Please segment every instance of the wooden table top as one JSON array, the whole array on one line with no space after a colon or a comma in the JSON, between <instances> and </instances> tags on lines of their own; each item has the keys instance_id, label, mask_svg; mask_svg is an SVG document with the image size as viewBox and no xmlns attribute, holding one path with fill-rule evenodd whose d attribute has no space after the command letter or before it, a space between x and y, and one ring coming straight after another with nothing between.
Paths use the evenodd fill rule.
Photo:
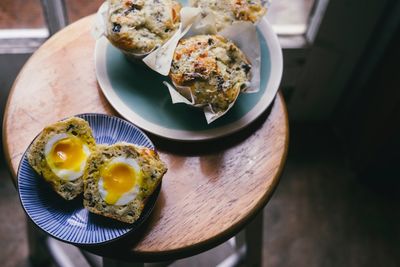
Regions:
<instances>
[{"instance_id":1,"label":"wooden table top","mask_svg":"<svg viewBox=\"0 0 400 267\"><path fill-rule=\"evenodd\" d=\"M211 248L227 240L240 230L266 205L276 186L285 161L288 144L288 121L285 104L282 97L279 93L272 106L266 113L244 130L229 137L209 142L180 144L150 135L160 153L160 157L167 163L169 170L164 177L161 192L153 213L140 234L135 238L102 247L92 247L87 249L100 255L118 257L134 260L165 260L169 258L188 256ZM90 30L94 17L90 16L72 24L52 37L31 57L18 76L10 93L4 116L3 139L5 154L15 183L16 172L22 155L32 140L45 126L68 116L83 113L103 113L117 115L100 90L96 79L94 63L94 51L95 41L91 35Z\"/></svg>"}]
</instances>

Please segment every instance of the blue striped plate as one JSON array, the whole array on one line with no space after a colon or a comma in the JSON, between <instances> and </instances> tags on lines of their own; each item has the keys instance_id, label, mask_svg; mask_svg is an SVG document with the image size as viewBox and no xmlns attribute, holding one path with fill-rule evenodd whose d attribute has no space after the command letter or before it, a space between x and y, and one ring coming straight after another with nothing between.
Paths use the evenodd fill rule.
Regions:
<instances>
[{"instance_id":1,"label":"blue striped plate","mask_svg":"<svg viewBox=\"0 0 400 267\"><path fill-rule=\"evenodd\" d=\"M17 175L19 196L23 207L30 219L41 229L50 235L62 241L78 245L97 245L111 241L113 241L137 230L140 226L149 216L156 202L161 186L161 184L149 199L141 216L134 224L127 224L114 220L90 213L83 206L83 200L81 196L71 201L67 201L58 196L44 180L42 177L38 176L28 162L27 157L25 152L20 164ZM154 146L148 137L140 130L130 123L119 118L101 114L84 114L76 116L87 120L93 131L94 136L98 144L111 144L124 141L147 147L154 149Z\"/></svg>"}]
</instances>

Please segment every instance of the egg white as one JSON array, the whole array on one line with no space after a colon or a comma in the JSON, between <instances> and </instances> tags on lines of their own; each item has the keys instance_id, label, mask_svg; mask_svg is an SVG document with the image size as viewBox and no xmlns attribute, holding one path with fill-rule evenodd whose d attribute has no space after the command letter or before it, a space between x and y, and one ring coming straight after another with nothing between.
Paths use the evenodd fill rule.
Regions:
<instances>
[{"instance_id":1,"label":"egg white","mask_svg":"<svg viewBox=\"0 0 400 267\"><path fill-rule=\"evenodd\" d=\"M50 168L55 174L58 177L65 180L72 181L76 180L77 179L83 175L86 164L86 160L89 155L90 155L90 151L89 147L85 144L83 144L83 151L86 157L85 160L82 161L80 166L79 171L74 171L67 169L63 169L55 167L54 165L49 162L48 158L51 152L53 145L60 140L64 139L69 137L69 135L65 133L60 133L62 134L57 134L52 136L48 141L45 146L44 152L45 152L46 159Z\"/></svg>"},{"instance_id":2,"label":"egg white","mask_svg":"<svg viewBox=\"0 0 400 267\"><path fill-rule=\"evenodd\" d=\"M131 158L121 157L117 157L107 163L109 165L119 163L123 163L128 165L133 168L136 173L136 177L135 184L130 190L122 195L117 201L114 205L119 206L128 204L130 202L136 198L139 192L140 186L139 188L141 176L140 175L141 169L139 165L135 159ZM98 185L99 192L103 200L105 201L108 193L106 189L104 187L104 180L102 176L99 180Z\"/></svg>"}]
</instances>

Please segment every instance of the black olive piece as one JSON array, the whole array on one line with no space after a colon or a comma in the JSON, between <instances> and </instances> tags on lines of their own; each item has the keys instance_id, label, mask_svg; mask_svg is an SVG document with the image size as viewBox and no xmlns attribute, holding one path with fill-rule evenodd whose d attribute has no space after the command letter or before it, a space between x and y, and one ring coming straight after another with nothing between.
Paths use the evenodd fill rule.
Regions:
<instances>
[{"instance_id":1,"label":"black olive piece","mask_svg":"<svg viewBox=\"0 0 400 267\"><path fill-rule=\"evenodd\" d=\"M216 78L217 82L217 88L220 90L224 89L223 88L224 80L221 76L217 76Z\"/></svg>"},{"instance_id":2,"label":"black olive piece","mask_svg":"<svg viewBox=\"0 0 400 267\"><path fill-rule=\"evenodd\" d=\"M79 134L75 131L70 132L75 136L77 136Z\"/></svg>"},{"instance_id":3,"label":"black olive piece","mask_svg":"<svg viewBox=\"0 0 400 267\"><path fill-rule=\"evenodd\" d=\"M115 32L120 32L121 28L121 25L116 23L113 23L113 26L112 31Z\"/></svg>"},{"instance_id":4,"label":"black olive piece","mask_svg":"<svg viewBox=\"0 0 400 267\"><path fill-rule=\"evenodd\" d=\"M244 70L246 74L251 70L251 66L247 64L242 64L241 66L243 70Z\"/></svg>"},{"instance_id":5,"label":"black olive piece","mask_svg":"<svg viewBox=\"0 0 400 267\"><path fill-rule=\"evenodd\" d=\"M131 12L137 10L141 10L142 8L142 6L136 4L132 4L130 8L125 11L124 14L127 15Z\"/></svg>"},{"instance_id":6,"label":"black olive piece","mask_svg":"<svg viewBox=\"0 0 400 267\"><path fill-rule=\"evenodd\" d=\"M156 20L159 22L161 22L162 14L161 12L157 12L154 16L155 16Z\"/></svg>"},{"instance_id":7,"label":"black olive piece","mask_svg":"<svg viewBox=\"0 0 400 267\"><path fill-rule=\"evenodd\" d=\"M66 131L70 131L71 129L75 128L74 125L70 124L69 124L66 130Z\"/></svg>"},{"instance_id":8,"label":"black olive piece","mask_svg":"<svg viewBox=\"0 0 400 267\"><path fill-rule=\"evenodd\" d=\"M209 38L208 41L208 45L212 46L210 45L214 44L214 40L211 38Z\"/></svg>"},{"instance_id":9,"label":"black olive piece","mask_svg":"<svg viewBox=\"0 0 400 267\"><path fill-rule=\"evenodd\" d=\"M141 10L142 8L142 6L136 4L132 4L131 9L132 10Z\"/></svg>"}]
</instances>

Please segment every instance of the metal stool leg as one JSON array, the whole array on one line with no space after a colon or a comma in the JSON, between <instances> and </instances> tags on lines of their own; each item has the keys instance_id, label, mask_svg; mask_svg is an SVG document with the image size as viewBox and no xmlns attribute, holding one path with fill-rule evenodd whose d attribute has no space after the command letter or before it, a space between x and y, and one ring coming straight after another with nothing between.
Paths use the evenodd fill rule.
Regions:
<instances>
[{"instance_id":1,"label":"metal stool leg","mask_svg":"<svg viewBox=\"0 0 400 267\"><path fill-rule=\"evenodd\" d=\"M27 228L28 240L29 258L33 265L36 266L49 266L51 263L51 258L49 254L45 243L47 236L38 229L36 227L31 221L27 219Z\"/></svg>"},{"instance_id":2,"label":"metal stool leg","mask_svg":"<svg viewBox=\"0 0 400 267\"><path fill-rule=\"evenodd\" d=\"M229 267L238 266L255 267L262 266L262 247L263 225L263 212L261 211L255 218L255 219L246 226L244 230L238 233L234 238L228 241L236 248L236 252L217 265L217 267Z\"/></svg>"},{"instance_id":3,"label":"metal stool leg","mask_svg":"<svg viewBox=\"0 0 400 267\"><path fill-rule=\"evenodd\" d=\"M263 234L263 212L261 211L256 217L245 229L246 254L245 261L245 266L251 267L262 266L262 256Z\"/></svg>"}]
</instances>

